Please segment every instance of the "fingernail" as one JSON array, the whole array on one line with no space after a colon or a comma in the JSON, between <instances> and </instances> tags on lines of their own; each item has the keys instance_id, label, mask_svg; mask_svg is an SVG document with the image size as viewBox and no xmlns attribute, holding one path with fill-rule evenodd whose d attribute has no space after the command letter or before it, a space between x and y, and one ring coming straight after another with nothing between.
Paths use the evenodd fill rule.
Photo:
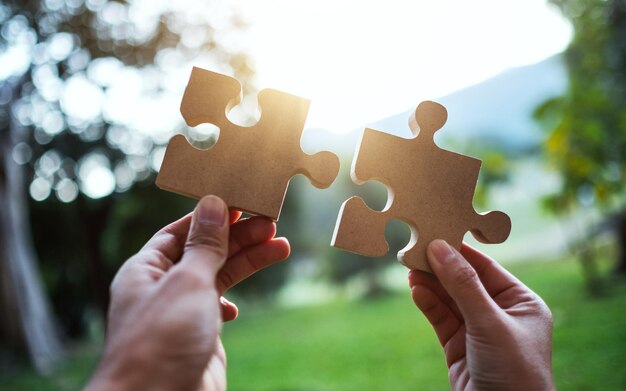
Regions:
<instances>
[{"instance_id":1,"label":"fingernail","mask_svg":"<svg viewBox=\"0 0 626 391\"><path fill-rule=\"evenodd\" d=\"M197 207L197 222L202 225L213 225L222 226L225 222L226 211L223 202L218 198L214 196L209 196L202 198Z\"/></svg>"},{"instance_id":2,"label":"fingernail","mask_svg":"<svg viewBox=\"0 0 626 391\"><path fill-rule=\"evenodd\" d=\"M434 255L436 262L443 264L452 261L456 258L456 252L446 241L439 239L433 241L430 245L433 256Z\"/></svg>"}]
</instances>

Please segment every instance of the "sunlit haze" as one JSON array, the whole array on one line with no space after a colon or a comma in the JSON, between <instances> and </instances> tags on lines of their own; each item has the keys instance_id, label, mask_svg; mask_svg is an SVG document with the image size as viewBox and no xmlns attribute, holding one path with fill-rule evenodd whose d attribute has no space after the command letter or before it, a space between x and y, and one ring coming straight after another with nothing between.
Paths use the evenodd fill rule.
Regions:
<instances>
[{"instance_id":1,"label":"sunlit haze","mask_svg":"<svg viewBox=\"0 0 626 391\"><path fill-rule=\"evenodd\" d=\"M341 132L352 130L365 124L408 109L424 99L432 99L484 80L509 68L534 63L563 50L571 38L572 28L546 0L478 0L470 2L449 0L425 1L299 0L241 0L242 11L250 25L247 46L253 57L259 87L273 87L308 98L313 101L307 127L319 127Z\"/></svg>"},{"instance_id":2,"label":"sunlit haze","mask_svg":"<svg viewBox=\"0 0 626 391\"><path fill-rule=\"evenodd\" d=\"M153 144L164 145L173 133L181 130L180 101L192 64L221 72L232 72L217 53L206 51L191 59L183 55L184 49L198 48L203 42L203 25L210 24L215 30L216 40L233 52L241 51L247 54L256 73L255 86L259 88L275 88L310 99L312 104L306 127L343 132L359 129L371 122L408 110L424 99L435 99L491 77L509 68L535 63L564 50L572 36L571 26L544 0L409 1L305 0L240 0L211 2L198 0L134 0L124 7L118 2L89 2L101 23L112 26L132 22L133 38L147 37L156 33L161 13L179 14L175 27L182 37L177 47L160 50L153 65L140 70L124 66L120 59L108 57L91 60L70 33L58 32L39 43L23 18L15 18L2 29L11 42L0 55L0 80L25 72L31 64L33 81L38 93L26 104L16 106L15 113L19 122L37 128L33 136L43 146L67 128L86 142L103 137L101 126L91 126L105 120L110 126L105 135L107 143L127 155L126 160L111 168L104 156L95 153L69 165L53 149L35 162L36 175L30 187L31 197L44 201L52 192L65 203L77 198L78 189L92 198L100 198L116 190L122 192L160 166L164 148L151 149ZM17 163L26 164L33 153L25 143L12 152ZM234 121L244 121L255 108L244 104L230 115ZM78 168L78 182L56 178L59 169L74 170L74 163ZM188 131L190 138L208 138L216 129L198 127ZM240 15L249 27L242 31L232 30L233 15ZM67 59L68 75L63 81L56 64ZM243 102L256 102L255 97L249 96ZM112 33L128 31L112 28Z\"/></svg>"}]
</instances>

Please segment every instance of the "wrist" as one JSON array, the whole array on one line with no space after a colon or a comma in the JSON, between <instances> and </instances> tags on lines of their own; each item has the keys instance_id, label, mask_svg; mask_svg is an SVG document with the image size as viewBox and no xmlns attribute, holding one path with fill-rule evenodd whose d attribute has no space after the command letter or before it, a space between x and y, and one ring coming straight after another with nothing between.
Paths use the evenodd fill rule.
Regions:
<instances>
[{"instance_id":1,"label":"wrist","mask_svg":"<svg viewBox=\"0 0 626 391\"><path fill-rule=\"evenodd\" d=\"M125 391L145 389L149 389L149 383L150 377L142 360L133 360L132 357L111 357L111 355L105 353L95 372L84 391L101 391L108 390Z\"/></svg>"},{"instance_id":2,"label":"wrist","mask_svg":"<svg viewBox=\"0 0 626 391\"><path fill-rule=\"evenodd\" d=\"M117 377L108 376L96 373L91 379L83 391L101 391L110 390L129 391L136 387L133 382L128 380Z\"/></svg>"},{"instance_id":3,"label":"wrist","mask_svg":"<svg viewBox=\"0 0 626 391\"><path fill-rule=\"evenodd\" d=\"M526 381L524 382L519 382L524 385L519 390L527 390L550 391L556 391L556 387L554 381L554 379L551 366L547 366L543 367L535 369L537 370L527 372Z\"/></svg>"},{"instance_id":4,"label":"wrist","mask_svg":"<svg viewBox=\"0 0 626 391\"><path fill-rule=\"evenodd\" d=\"M133 389L133 385L129 382L120 379L108 377L96 374L91 379L83 391L96 391L115 390L124 391Z\"/></svg>"},{"instance_id":5,"label":"wrist","mask_svg":"<svg viewBox=\"0 0 626 391\"><path fill-rule=\"evenodd\" d=\"M546 373L545 374L543 380L543 386L542 390L551 391L556 391L556 386L554 380L553 373L552 375L552 370L551 370Z\"/></svg>"}]
</instances>

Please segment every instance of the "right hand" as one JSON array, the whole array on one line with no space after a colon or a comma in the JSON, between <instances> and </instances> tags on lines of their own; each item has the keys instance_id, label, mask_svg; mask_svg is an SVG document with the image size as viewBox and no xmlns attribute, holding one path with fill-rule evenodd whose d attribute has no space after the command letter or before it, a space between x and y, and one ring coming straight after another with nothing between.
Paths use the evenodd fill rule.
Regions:
<instances>
[{"instance_id":1,"label":"right hand","mask_svg":"<svg viewBox=\"0 0 626 391\"><path fill-rule=\"evenodd\" d=\"M541 298L489 257L464 243L460 254L443 240L435 240L428 247L428 261L434 275L416 270L409 271L409 279L413 300L432 325L444 350L449 371L449 379L453 390L530 390L534 391L555 390L552 373L551 359L552 349L552 317L550 311Z\"/></svg>"},{"instance_id":2,"label":"right hand","mask_svg":"<svg viewBox=\"0 0 626 391\"><path fill-rule=\"evenodd\" d=\"M259 270L286 258L290 250L288 240L274 237L277 226L268 218L256 217L238 221L240 213L231 213L229 221L227 205L216 196L205 196L198 204L193 213L167 226L154 235L138 253L125 262L116 275L111 287L111 302L107 323L107 332L103 357L86 390L226 390L226 356L220 337L222 322L234 319L237 315L237 307L223 298L223 293L236 284Z\"/></svg>"}]
</instances>

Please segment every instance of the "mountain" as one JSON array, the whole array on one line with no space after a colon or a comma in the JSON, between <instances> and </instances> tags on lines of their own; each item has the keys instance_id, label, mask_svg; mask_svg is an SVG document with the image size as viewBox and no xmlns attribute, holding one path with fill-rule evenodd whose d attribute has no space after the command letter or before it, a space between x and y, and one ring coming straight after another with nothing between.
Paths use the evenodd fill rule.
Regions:
<instances>
[{"instance_id":1,"label":"mountain","mask_svg":"<svg viewBox=\"0 0 626 391\"><path fill-rule=\"evenodd\" d=\"M444 146L450 139L456 144L467 142L496 145L511 150L524 150L538 145L542 139L542 132L532 118L533 110L547 98L562 95L567 88L567 74L561 55L555 55L536 64L511 69L480 83L435 100L443 104L448 110L448 121L442 135ZM353 154L363 129L361 128L343 135L338 135L322 130L306 131L302 143L307 150L320 149L330 149L341 154ZM411 137L408 120L414 109L410 109L367 125L367 127L404 137Z\"/></svg>"},{"instance_id":2,"label":"mountain","mask_svg":"<svg viewBox=\"0 0 626 391\"><path fill-rule=\"evenodd\" d=\"M493 139L511 147L522 148L535 145L542 140L542 132L532 118L532 113L537 106L548 98L563 95L567 86L567 74L561 55L555 55L537 64L511 69L485 81L436 100L448 108L448 121L444 129L446 136L457 141L464 141L479 138L483 140ZM375 122L367 127L391 132L406 137L409 130L407 122L412 109Z\"/></svg>"}]
</instances>

